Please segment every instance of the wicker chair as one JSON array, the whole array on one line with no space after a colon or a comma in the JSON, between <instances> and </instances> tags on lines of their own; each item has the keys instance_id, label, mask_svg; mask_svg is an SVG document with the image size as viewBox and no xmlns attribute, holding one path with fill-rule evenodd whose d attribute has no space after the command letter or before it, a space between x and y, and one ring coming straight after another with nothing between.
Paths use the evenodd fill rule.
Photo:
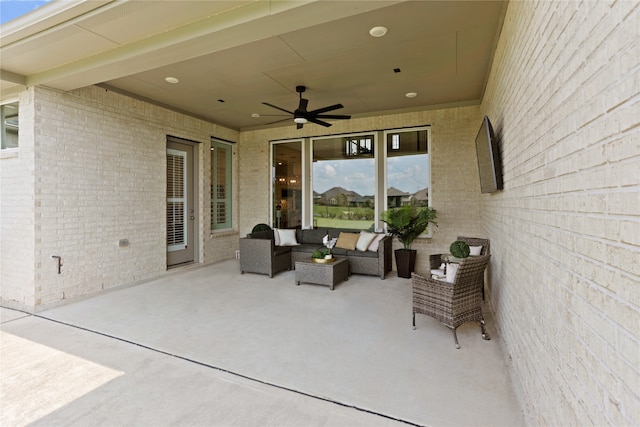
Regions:
<instances>
[{"instance_id":1,"label":"wicker chair","mask_svg":"<svg viewBox=\"0 0 640 427\"><path fill-rule=\"evenodd\" d=\"M490 259L490 255L482 255L463 259L460 264L453 283L438 280L412 272L413 304L413 328L415 329L415 313L423 314L437 319L453 331L456 347L460 348L457 337L456 330L461 324L471 321L476 321L480 323L483 339L489 340L490 336L486 332L481 307L482 303L481 286L484 280L484 271Z\"/></svg>"},{"instance_id":2,"label":"wicker chair","mask_svg":"<svg viewBox=\"0 0 640 427\"><path fill-rule=\"evenodd\" d=\"M480 255L490 255L490 239L485 239L472 237L458 236L456 240L462 241L466 243L470 246L482 246ZM483 279L482 288L482 300L485 301L485 282Z\"/></svg>"},{"instance_id":3,"label":"wicker chair","mask_svg":"<svg viewBox=\"0 0 640 427\"><path fill-rule=\"evenodd\" d=\"M290 269L291 261L290 247L275 247L273 236L273 230L256 233L252 233L253 236L260 235L260 237L248 237L239 239L240 261L240 266L241 274L247 272L254 273L265 274L272 278L276 273Z\"/></svg>"}]
</instances>

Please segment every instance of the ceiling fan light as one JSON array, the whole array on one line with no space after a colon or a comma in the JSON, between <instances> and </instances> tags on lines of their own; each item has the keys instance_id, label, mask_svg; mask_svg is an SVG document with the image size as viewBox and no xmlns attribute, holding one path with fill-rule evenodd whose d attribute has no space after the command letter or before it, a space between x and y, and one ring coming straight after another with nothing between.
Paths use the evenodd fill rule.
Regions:
<instances>
[{"instance_id":1,"label":"ceiling fan light","mask_svg":"<svg viewBox=\"0 0 640 427\"><path fill-rule=\"evenodd\" d=\"M308 122L306 118L302 117L295 117L294 120L294 122L300 124L304 124Z\"/></svg>"}]
</instances>

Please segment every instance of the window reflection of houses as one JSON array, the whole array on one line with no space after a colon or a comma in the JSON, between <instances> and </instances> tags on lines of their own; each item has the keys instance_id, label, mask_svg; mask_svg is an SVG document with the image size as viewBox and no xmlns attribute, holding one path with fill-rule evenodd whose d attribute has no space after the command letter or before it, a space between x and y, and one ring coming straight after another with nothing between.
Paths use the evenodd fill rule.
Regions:
<instances>
[{"instance_id":1,"label":"window reflection of houses","mask_svg":"<svg viewBox=\"0 0 640 427\"><path fill-rule=\"evenodd\" d=\"M361 196L356 192L339 187L334 187L320 194L318 199L318 204L334 206L364 206L364 203L369 200Z\"/></svg>"},{"instance_id":2,"label":"window reflection of houses","mask_svg":"<svg viewBox=\"0 0 640 427\"><path fill-rule=\"evenodd\" d=\"M428 206L428 188L421 189L414 193L410 193L402 191L394 187L390 187L387 191L387 204L388 208L392 208L409 205L422 206Z\"/></svg>"},{"instance_id":3,"label":"window reflection of houses","mask_svg":"<svg viewBox=\"0 0 640 427\"><path fill-rule=\"evenodd\" d=\"M423 188L425 189L418 190L417 192L410 196L409 201L410 204L413 204L417 206L428 206L428 188Z\"/></svg>"},{"instance_id":4,"label":"window reflection of houses","mask_svg":"<svg viewBox=\"0 0 640 427\"><path fill-rule=\"evenodd\" d=\"M400 190L394 187L389 187L387 190L387 204L388 208L393 208L402 206L409 203L409 199L411 194Z\"/></svg>"},{"instance_id":5,"label":"window reflection of houses","mask_svg":"<svg viewBox=\"0 0 640 427\"><path fill-rule=\"evenodd\" d=\"M323 193L318 193L314 191L314 203L319 205L332 206L342 206L372 208L374 207L375 199L373 195L362 196L355 192L341 187L334 187ZM390 187L387 191L388 208L393 208L413 204L417 206L428 206L428 188L421 189L414 193L410 193L402 191L394 187Z\"/></svg>"}]
</instances>

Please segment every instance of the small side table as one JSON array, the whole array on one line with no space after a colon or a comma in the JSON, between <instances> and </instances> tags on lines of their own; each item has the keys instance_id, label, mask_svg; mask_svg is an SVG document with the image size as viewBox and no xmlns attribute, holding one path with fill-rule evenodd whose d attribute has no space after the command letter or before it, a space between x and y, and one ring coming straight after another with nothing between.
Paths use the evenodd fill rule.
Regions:
<instances>
[{"instance_id":1,"label":"small side table","mask_svg":"<svg viewBox=\"0 0 640 427\"><path fill-rule=\"evenodd\" d=\"M342 281L348 280L349 272L348 258L336 258L335 261L326 263L316 263L312 261L295 261L295 276L296 286L303 282L330 286L330 290L334 290L334 286Z\"/></svg>"}]
</instances>

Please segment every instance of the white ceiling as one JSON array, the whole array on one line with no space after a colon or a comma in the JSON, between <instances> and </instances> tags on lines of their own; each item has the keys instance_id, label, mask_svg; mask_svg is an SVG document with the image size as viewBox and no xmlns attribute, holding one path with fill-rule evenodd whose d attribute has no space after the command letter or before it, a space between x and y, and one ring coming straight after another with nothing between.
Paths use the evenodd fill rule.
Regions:
<instances>
[{"instance_id":1,"label":"white ceiling","mask_svg":"<svg viewBox=\"0 0 640 427\"><path fill-rule=\"evenodd\" d=\"M327 1L248 1L244 0L184 1L83 0L74 2L56 1L0 27L0 58L2 99L8 99L25 86L42 85L65 91L93 84L100 84L234 129L249 129L263 126L286 117L276 116L284 113L261 104L267 102L292 111L298 106L297 85L306 85L309 110L340 103L345 107L330 113L364 116L391 112L480 103L506 7L506 1L397 1L393 0ZM375 26L387 26L388 34L381 38L370 37L369 29ZM169 84L164 79L169 76L179 78L179 84ZM407 92L417 92L416 98L406 98Z\"/></svg>"}]
</instances>

